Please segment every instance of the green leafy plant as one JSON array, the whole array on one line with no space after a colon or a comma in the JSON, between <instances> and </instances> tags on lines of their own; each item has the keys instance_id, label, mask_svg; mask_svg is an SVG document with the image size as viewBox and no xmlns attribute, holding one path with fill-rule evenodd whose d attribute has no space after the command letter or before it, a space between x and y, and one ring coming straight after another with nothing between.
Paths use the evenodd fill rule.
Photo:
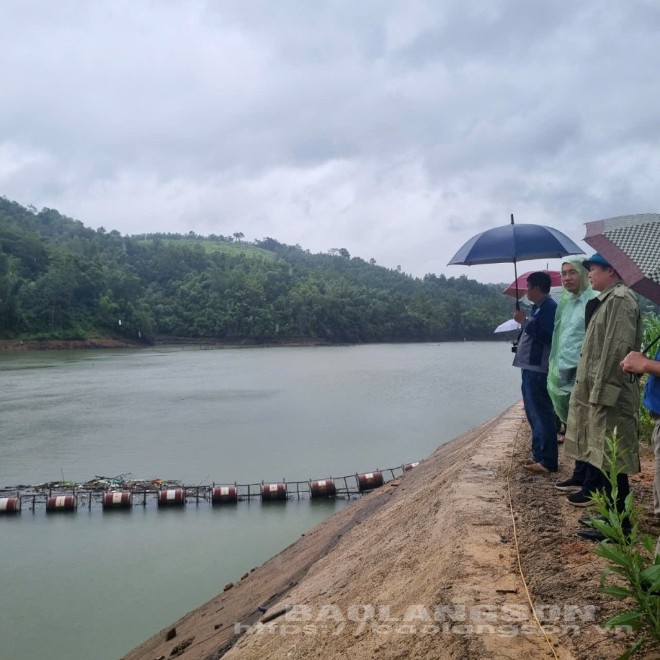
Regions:
<instances>
[{"instance_id":1,"label":"green leafy plant","mask_svg":"<svg viewBox=\"0 0 660 660\"><path fill-rule=\"evenodd\" d=\"M660 315L652 313L648 313L643 315L643 338L642 343L643 347L649 346L660 334ZM654 355L657 348L657 343L652 351Z\"/></svg>"},{"instance_id":2,"label":"green leafy plant","mask_svg":"<svg viewBox=\"0 0 660 660\"><path fill-rule=\"evenodd\" d=\"M639 525L641 514L640 508L635 504L632 491L626 498L624 510L620 512L615 505L618 495L617 477L619 473L616 466L620 452L615 430L611 438L606 438L610 465L606 476L611 487L611 495L600 491L592 495L601 518L591 518L590 525L600 532L604 537L594 551L610 563L601 573L601 591L624 603L626 607L603 624L607 627L627 626L638 633L635 641L620 659L630 658L644 647L646 652L651 650L660 651L660 556L655 555L653 538L640 534ZM615 582L610 580L617 575Z\"/></svg>"}]
</instances>

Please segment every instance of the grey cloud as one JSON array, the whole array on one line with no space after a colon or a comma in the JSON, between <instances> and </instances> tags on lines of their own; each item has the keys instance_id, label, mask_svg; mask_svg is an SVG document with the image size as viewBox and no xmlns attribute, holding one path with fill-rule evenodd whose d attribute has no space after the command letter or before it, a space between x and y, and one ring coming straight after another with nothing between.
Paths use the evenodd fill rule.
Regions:
<instances>
[{"instance_id":1,"label":"grey cloud","mask_svg":"<svg viewBox=\"0 0 660 660\"><path fill-rule=\"evenodd\" d=\"M520 0L424 2L296 2L112 1L31 2L0 4L0 62L4 104L0 119L0 193L22 203L53 207L88 224L128 232L156 231L243 232L250 238L269 236L317 251L336 247L415 274L446 271L445 264L470 233L507 222L510 211L521 221L553 224L579 240L585 220L625 213L658 210L660 129L657 34L660 10L655 2L614 0L605 12L600 1L537 3Z\"/></svg>"}]
</instances>

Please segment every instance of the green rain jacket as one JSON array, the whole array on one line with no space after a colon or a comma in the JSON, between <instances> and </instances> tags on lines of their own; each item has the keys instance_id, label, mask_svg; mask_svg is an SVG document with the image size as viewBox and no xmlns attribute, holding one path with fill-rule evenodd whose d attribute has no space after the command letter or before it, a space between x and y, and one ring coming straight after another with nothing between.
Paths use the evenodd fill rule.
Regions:
<instances>
[{"instance_id":1,"label":"green rain jacket","mask_svg":"<svg viewBox=\"0 0 660 660\"><path fill-rule=\"evenodd\" d=\"M620 363L629 351L639 351L641 340L641 318L639 308L632 292L623 283L619 282L609 287L590 303L587 309L588 315L591 305L596 306L587 328L572 395L570 399L565 446L566 457L586 461L604 471L609 469L608 453L605 438L611 435L616 427L619 443L619 457L617 467L622 473L637 473L640 469L638 450L638 418L640 391L638 379L621 370Z\"/></svg>"},{"instance_id":2,"label":"green rain jacket","mask_svg":"<svg viewBox=\"0 0 660 660\"><path fill-rule=\"evenodd\" d=\"M555 318L552 345L549 360L547 387L555 412L561 421L566 423L568 416L569 401L575 381L577 368L585 333L585 308L588 301L597 296L590 285L587 272L583 265L584 257L563 259L562 264L570 264L579 274L579 290L574 294L564 291L558 305Z\"/></svg>"}]
</instances>

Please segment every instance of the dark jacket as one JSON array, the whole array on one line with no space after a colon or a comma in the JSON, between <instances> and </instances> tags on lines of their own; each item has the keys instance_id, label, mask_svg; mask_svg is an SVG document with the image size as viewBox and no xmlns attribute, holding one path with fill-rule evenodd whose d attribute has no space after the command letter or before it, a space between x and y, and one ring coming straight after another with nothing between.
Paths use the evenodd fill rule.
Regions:
<instances>
[{"instance_id":1,"label":"dark jacket","mask_svg":"<svg viewBox=\"0 0 660 660\"><path fill-rule=\"evenodd\" d=\"M520 368L544 373L548 373L548 364L551 346L555 315L557 304L552 298L548 297L538 305L533 305L531 313L524 323L513 365Z\"/></svg>"}]
</instances>

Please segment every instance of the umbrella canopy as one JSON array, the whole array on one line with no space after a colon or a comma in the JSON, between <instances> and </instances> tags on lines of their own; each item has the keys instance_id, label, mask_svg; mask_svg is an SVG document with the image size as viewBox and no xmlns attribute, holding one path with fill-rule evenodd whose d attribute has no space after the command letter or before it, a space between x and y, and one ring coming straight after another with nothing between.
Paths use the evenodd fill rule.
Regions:
<instances>
[{"instance_id":1,"label":"umbrella canopy","mask_svg":"<svg viewBox=\"0 0 660 660\"><path fill-rule=\"evenodd\" d=\"M526 260L546 258L557 258L572 254L580 254L584 252L572 240L556 229L542 225L528 224L514 224L512 215L511 223L485 231L471 238L463 245L449 262L449 265L474 265L495 263L516 262Z\"/></svg>"},{"instance_id":2,"label":"umbrella canopy","mask_svg":"<svg viewBox=\"0 0 660 660\"><path fill-rule=\"evenodd\" d=\"M514 284L518 279L516 265L518 261L546 258L557 258L572 254L582 254L583 252L572 240L556 229L542 225L530 224L514 224L514 218L512 213L510 224L487 230L469 239L458 251L447 265L472 265L513 262L514 266ZM518 307L519 292L515 291L516 307Z\"/></svg>"},{"instance_id":3,"label":"umbrella canopy","mask_svg":"<svg viewBox=\"0 0 660 660\"><path fill-rule=\"evenodd\" d=\"M494 333L509 332L507 331L519 330L522 326L514 319L510 319L498 325L494 331Z\"/></svg>"},{"instance_id":4,"label":"umbrella canopy","mask_svg":"<svg viewBox=\"0 0 660 660\"><path fill-rule=\"evenodd\" d=\"M586 223L586 235L584 240L604 257L620 275L626 285L656 303L660 305L660 214L640 214L634 215L622 216Z\"/></svg>"},{"instance_id":5,"label":"umbrella canopy","mask_svg":"<svg viewBox=\"0 0 660 660\"><path fill-rule=\"evenodd\" d=\"M533 271L529 271L522 274L503 291L504 294L513 297L526 295L525 294L527 283L527 278ZM561 287L561 272L553 270L543 270L543 272L549 275L551 279L551 287Z\"/></svg>"}]
</instances>

